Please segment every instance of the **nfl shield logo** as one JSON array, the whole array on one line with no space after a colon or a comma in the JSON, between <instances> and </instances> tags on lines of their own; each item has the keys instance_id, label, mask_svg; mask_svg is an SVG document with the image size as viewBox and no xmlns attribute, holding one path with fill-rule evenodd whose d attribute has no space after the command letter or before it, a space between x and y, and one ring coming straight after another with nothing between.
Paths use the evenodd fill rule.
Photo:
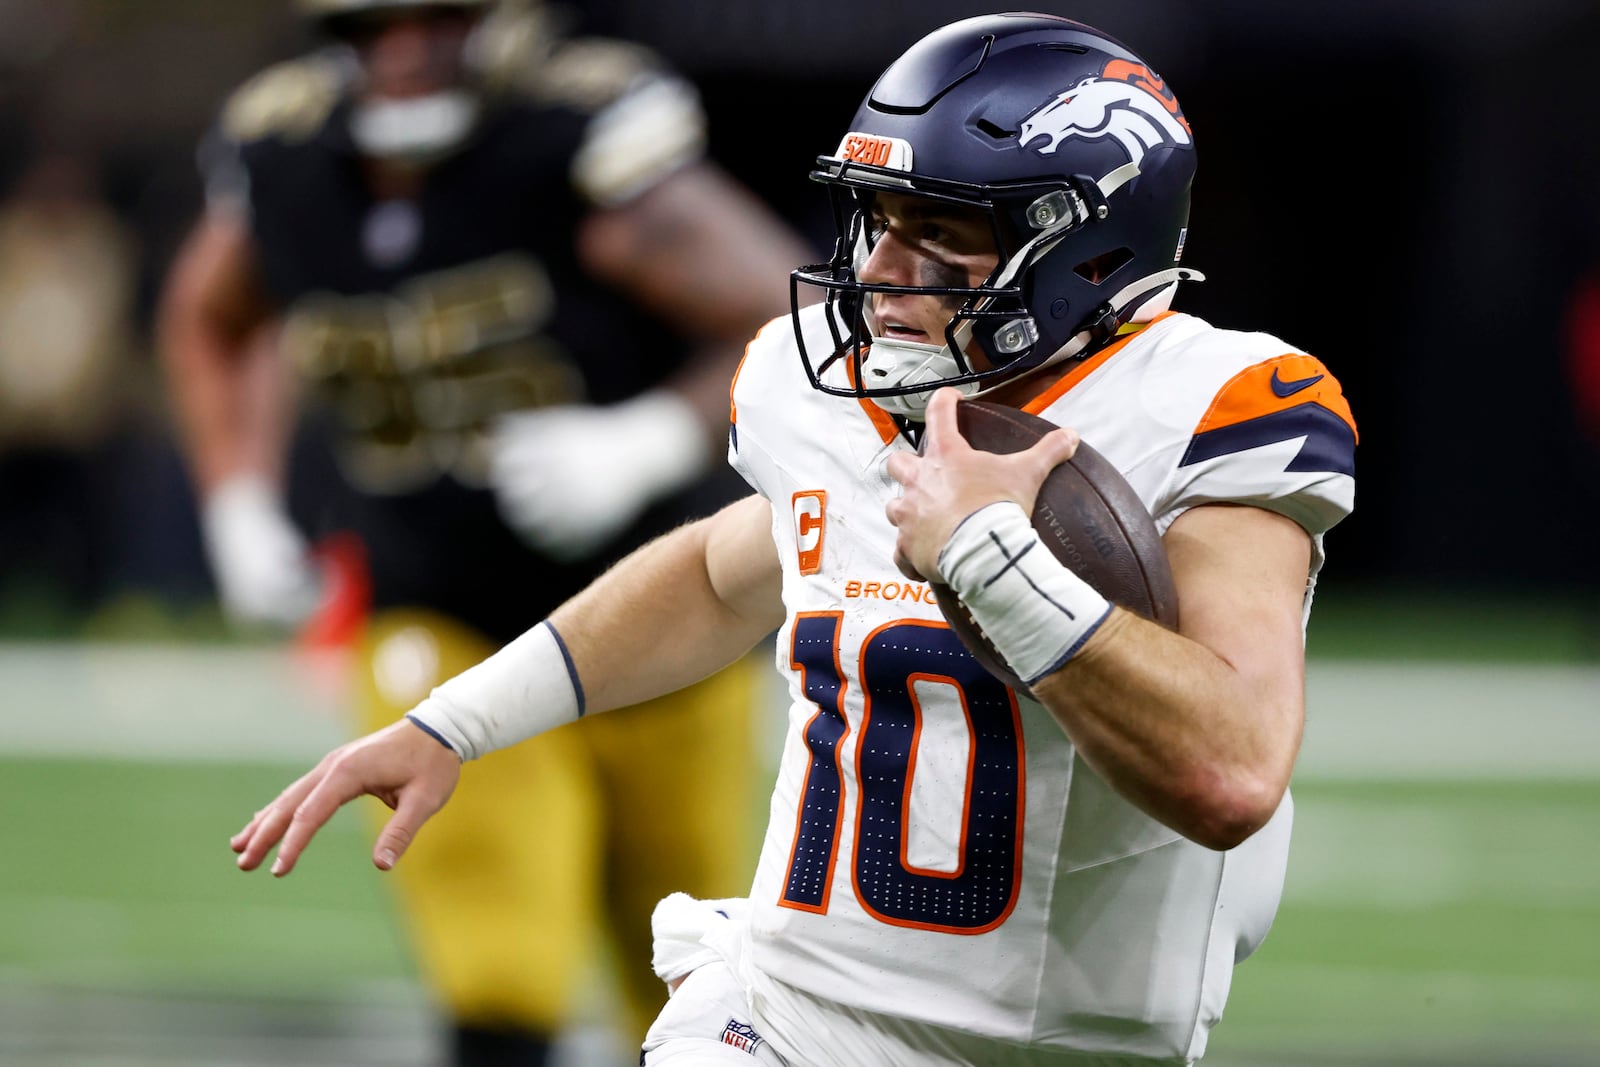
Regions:
<instances>
[{"instance_id":1,"label":"nfl shield logo","mask_svg":"<svg viewBox=\"0 0 1600 1067\"><path fill-rule=\"evenodd\" d=\"M722 1042L753 1055L764 1040L753 1027L730 1018L721 1035Z\"/></svg>"}]
</instances>

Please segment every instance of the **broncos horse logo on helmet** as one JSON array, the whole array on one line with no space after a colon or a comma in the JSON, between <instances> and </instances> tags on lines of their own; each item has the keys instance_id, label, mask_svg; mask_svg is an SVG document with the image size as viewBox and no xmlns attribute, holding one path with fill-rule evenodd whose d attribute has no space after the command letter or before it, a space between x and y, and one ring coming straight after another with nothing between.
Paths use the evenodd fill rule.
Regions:
<instances>
[{"instance_id":1,"label":"broncos horse logo on helmet","mask_svg":"<svg viewBox=\"0 0 1600 1067\"><path fill-rule=\"evenodd\" d=\"M1140 83L1151 82L1164 90L1164 86L1151 76L1147 68L1113 60L1101 75L1086 77L1070 89L1059 94L1024 119L1019 130L1022 145L1047 156L1055 153L1064 141L1074 137L1112 139L1122 146L1132 162L1138 163L1149 149L1162 145L1192 144L1192 132L1170 92L1163 97ZM1041 137L1047 139L1043 145L1034 144Z\"/></svg>"},{"instance_id":2,"label":"broncos horse logo on helmet","mask_svg":"<svg viewBox=\"0 0 1600 1067\"><path fill-rule=\"evenodd\" d=\"M1101 31L1056 15L1013 13L974 17L950 24L915 43L885 71L858 110L835 154L819 158L811 176L830 187L838 233L831 260L793 272L794 324L808 378L822 392L869 399L894 414L917 420L934 389L951 384L970 396L1061 361L1086 356L1108 343L1122 325L1165 311L1179 280L1202 277L1179 265L1195 163L1194 139L1172 93L1141 58ZM992 221L1000 265L981 285L970 288L887 287L862 281L857 272L871 238L869 219L879 192L926 197L983 211ZM941 347L877 335L868 313L874 295L891 290L935 295L956 305ZM801 285L824 289L830 343L807 342Z\"/></svg>"}]
</instances>

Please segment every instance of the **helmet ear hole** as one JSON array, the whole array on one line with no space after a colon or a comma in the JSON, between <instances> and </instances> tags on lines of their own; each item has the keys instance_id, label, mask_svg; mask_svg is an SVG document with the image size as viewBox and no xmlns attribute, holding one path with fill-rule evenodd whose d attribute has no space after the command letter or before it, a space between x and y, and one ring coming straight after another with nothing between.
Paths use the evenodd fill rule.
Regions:
<instances>
[{"instance_id":1,"label":"helmet ear hole","mask_svg":"<svg viewBox=\"0 0 1600 1067\"><path fill-rule=\"evenodd\" d=\"M1073 269L1075 274L1092 284L1101 285L1121 268L1134 259L1134 252L1125 246L1095 256L1078 264Z\"/></svg>"}]
</instances>

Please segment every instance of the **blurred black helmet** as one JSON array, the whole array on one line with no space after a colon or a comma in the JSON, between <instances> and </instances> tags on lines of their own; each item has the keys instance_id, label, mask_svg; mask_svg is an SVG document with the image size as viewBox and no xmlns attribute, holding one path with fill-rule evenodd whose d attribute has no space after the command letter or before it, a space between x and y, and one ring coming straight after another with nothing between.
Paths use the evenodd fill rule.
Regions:
<instances>
[{"instance_id":1,"label":"blurred black helmet","mask_svg":"<svg viewBox=\"0 0 1600 1067\"><path fill-rule=\"evenodd\" d=\"M296 10L336 43L353 103L347 118L352 139L364 156L415 165L430 163L453 153L468 140L483 111L481 69L487 46L498 31L490 16L503 6L496 0L294 0ZM426 25L429 38L421 53L428 75L436 82L430 90L397 93L377 87L371 53L385 32L401 19ZM420 53L411 46L412 57Z\"/></svg>"},{"instance_id":2,"label":"blurred black helmet","mask_svg":"<svg viewBox=\"0 0 1600 1067\"><path fill-rule=\"evenodd\" d=\"M470 12L489 9L497 0L292 0L296 12L323 28L337 33L341 26L395 12L423 9L457 9Z\"/></svg>"}]
</instances>

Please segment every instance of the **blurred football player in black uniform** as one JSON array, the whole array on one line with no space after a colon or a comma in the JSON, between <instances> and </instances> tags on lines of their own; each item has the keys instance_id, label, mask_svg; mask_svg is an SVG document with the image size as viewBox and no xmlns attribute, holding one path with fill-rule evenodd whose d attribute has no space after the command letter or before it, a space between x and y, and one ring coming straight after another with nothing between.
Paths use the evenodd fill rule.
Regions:
<instances>
[{"instance_id":1,"label":"blurred football player in black uniform","mask_svg":"<svg viewBox=\"0 0 1600 1067\"><path fill-rule=\"evenodd\" d=\"M703 116L694 89L633 43L562 35L553 10L470 0L298 0L326 33L330 47L262 72L231 97L204 151L208 207L172 267L161 309L162 350L199 496L204 539L224 606L238 620L292 627L304 623L326 591L308 541L329 529L354 531L367 554L373 609L360 641L365 730L394 720L439 681L478 661L587 584L607 561L722 499L705 472L721 465L731 375L744 342L788 304L786 274L808 251L753 195L703 158ZM635 1040L658 1008L662 993L648 968L650 908L674 888L714 898L743 890L750 862L751 675L740 666L666 699L675 711L584 723L490 760L449 810L455 828L428 835L397 878L422 968L454 1023L456 1063L537 1063L564 1020L593 932L609 928L617 943ZM331 420L343 490L320 502L314 530L289 518L285 490L292 366L315 413Z\"/></svg>"}]
</instances>

